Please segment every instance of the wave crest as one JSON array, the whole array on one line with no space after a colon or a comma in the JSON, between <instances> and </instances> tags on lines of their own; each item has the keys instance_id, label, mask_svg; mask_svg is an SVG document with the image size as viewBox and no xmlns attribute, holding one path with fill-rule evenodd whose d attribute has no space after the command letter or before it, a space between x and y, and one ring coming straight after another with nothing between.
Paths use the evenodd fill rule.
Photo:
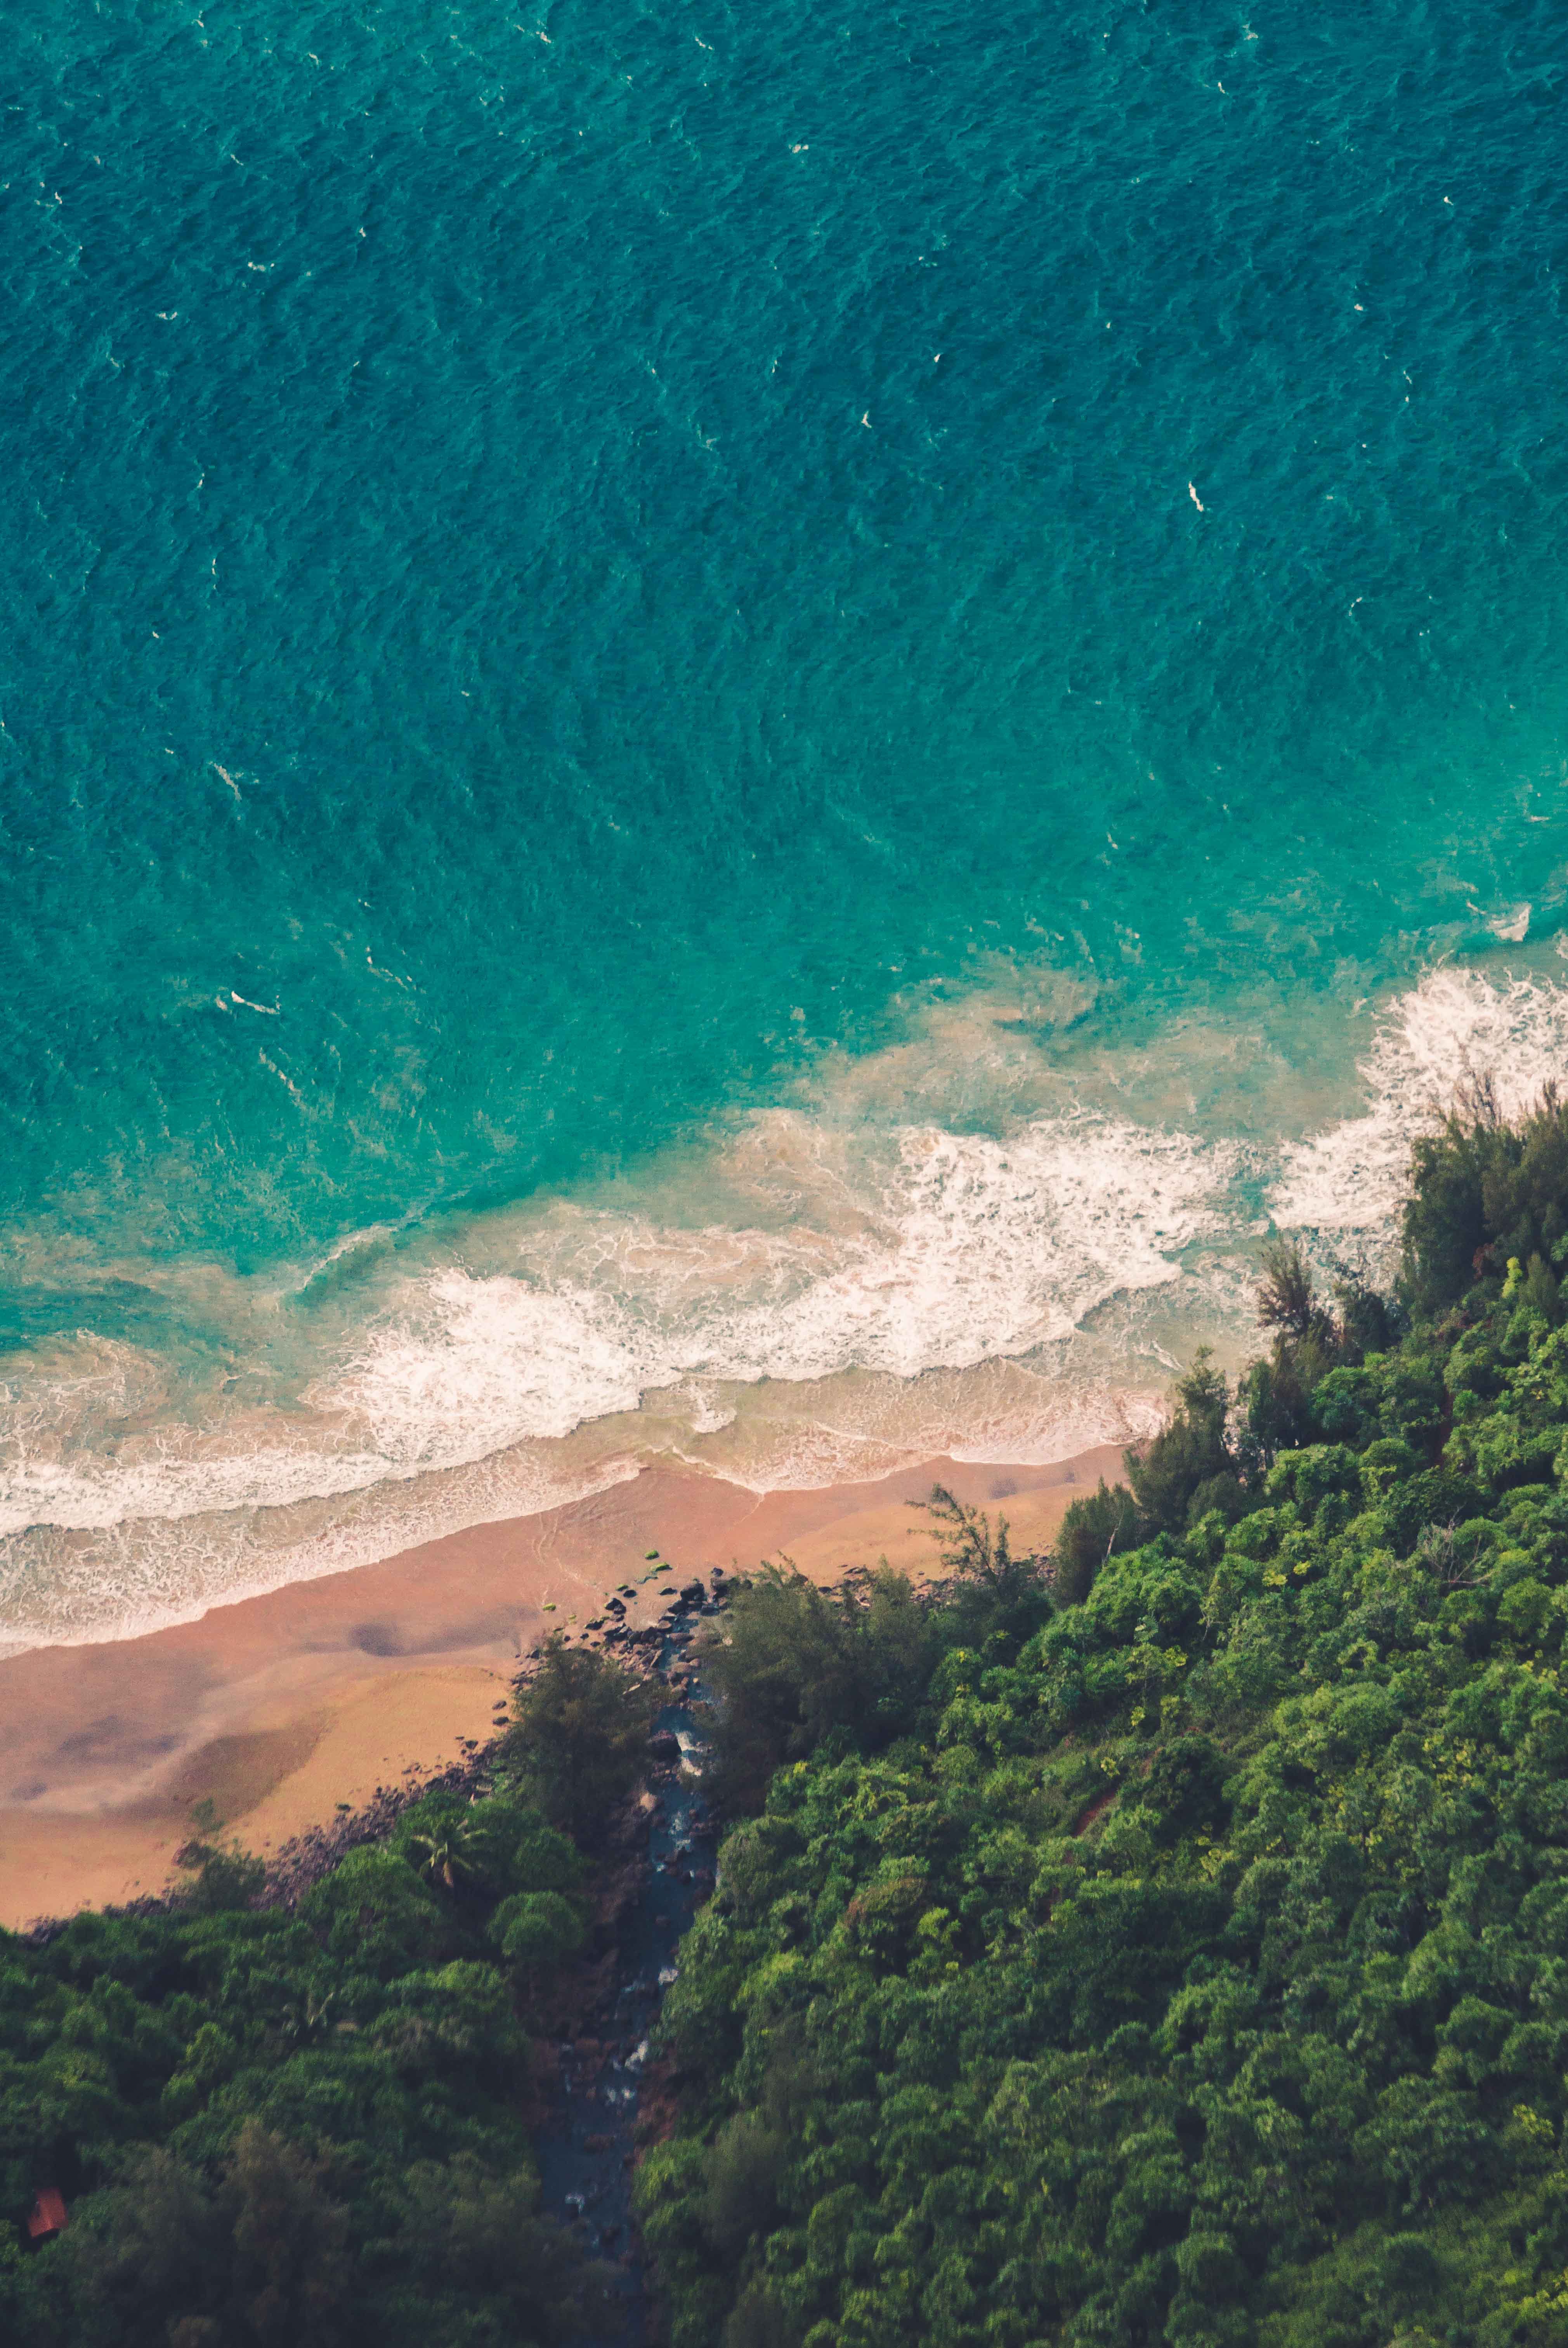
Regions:
<instances>
[{"instance_id":1,"label":"wave crest","mask_svg":"<svg viewBox=\"0 0 1568 2348\"><path fill-rule=\"evenodd\" d=\"M1490 1078L1504 1113L1513 1117L1535 1103L1546 1084L1568 1071L1568 987L1528 975L1496 983L1476 971L1444 967L1428 973L1416 988L1391 1002L1381 1015L1372 1049L1358 1068L1371 1103L1365 1113L1283 1150L1283 1172L1268 1191L1273 1216L1283 1225L1359 1232L1391 1246L1409 1177L1412 1147L1418 1137L1436 1129L1478 1076Z\"/></svg>"},{"instance_id":2,"label":"wave crest","mask_svg":"<svg viewBox=\"0 0 1568 2348\"><path fill-rule=\"evenodd\" d=\"M1184 1130L1086 1107L1062 1109L1073 1069L1037 1055L1049 1084L1018 1066L1035 1046L1002 1033L1005 1132L974 1133L911 1113L909 1069L876 1065L805 1105L774 1108L598 1199L533 1200L445 1231L389 1225L344 1241L302 1282L215 1284L211 1266L193 1274L203 1300L222 1296L223 1359L247 1374L216 1376L211 1350L184 1366L158 1348L80 1332L6 1365L0 1389L0 1619L8 1646L119 1635L483 1521L561 1505L664 1455L763 1488L874 1477L934 1454L1039 1462L1151 1432L1168 1378L1203 1340L1236 1361L1254 1346L1251 1275L1261 1220L1355 1239L1375 1261L1391 1258L1412 1146L1482 1073L1515 1112L1568 1064L1568 986L1442 967L1384 1007L1360 1071L1361 1111L1304 1140L1204 1138ZM991 1022L954 1016L936 1061L974 1070ZM1185 1097L1180 1036L1168 1097ZM1257 1045L1233 1032L1220 1045L1233 1056Z\"/></svg>"}]
</instances>

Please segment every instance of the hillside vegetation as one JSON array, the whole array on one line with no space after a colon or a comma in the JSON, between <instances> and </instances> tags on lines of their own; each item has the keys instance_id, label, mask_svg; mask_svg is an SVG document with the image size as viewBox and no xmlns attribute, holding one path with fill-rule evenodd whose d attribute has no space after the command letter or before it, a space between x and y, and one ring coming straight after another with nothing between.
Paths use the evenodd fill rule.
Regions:
<instances>
[{"instance_id":1,"label":"hillside vegetation","mask_svg":"<svg viewBox=\"0 0 1568 2348\"><path fill-rule=\"evenodd\" d=\"M686 1943L665 2026L681 2086L680 2126L642 2169L644 2220L666 2284L674 2348L1536 2348L1568 2340L1568 1333L1558 1280L1568 1256L1568 1118L1553 1099L1511 1128L1483 1092L1417 1154L1397 1296L1349 1286L1323 1300L1298 1250L1268 1251L1260 1307L1273 1346L1235 1390L1200 1360L1162 1437L1071 1514L1054 1560L1012 1559L1002 1529L941 1500L954 1582L930 1598L887 1571L831 1598L785 1574L755 1579L713 1640L715 1777L732 1814L716 1895Z\"/></svg>"},{"instance_id":2,"label":"hillside vegetation","mask_svg":"<svg viewBox=\"0 0 1568 2348\"><path fill-rule=\"evenodd\" d=\"M549 2024L592 1925L590 1848L645 1765L654 1693L606 1658L550 1642L499 1751L494 1792L434 1791L405 1811L389 1837L353 1850L294 1905L258 1906L264 1869L207 1832L182 1853L190 1888L161 1910L79 1916L39 1946L0 1933L0 2338L24 2348L549 2348L594 2330L605 2288L566 2230L542 2215L529 2129L538 2112L530 2037ZM43 2187L64 2195L70 2224L57 2240L29 2246L25 2221Z\"/></svg>"}]
</instances>

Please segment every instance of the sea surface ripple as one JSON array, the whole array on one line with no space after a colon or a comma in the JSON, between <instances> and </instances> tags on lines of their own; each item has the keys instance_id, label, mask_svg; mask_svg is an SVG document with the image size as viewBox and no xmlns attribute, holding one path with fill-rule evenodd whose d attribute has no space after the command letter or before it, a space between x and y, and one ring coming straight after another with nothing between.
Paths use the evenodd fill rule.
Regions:
<instances>
[{"instance_id":1,"label":"sea surface ripple","mask_svg":"<svg viewBox=\"0 0 1568 2348\"><path fill-rule=\"evenodd\" d=\"M1246 1264L1271 1217L1384 1262L1409 1136L1471 1066L1497 1066L1520 1098L1563 1065L1568 861L1562 24L1543 1L1152 13L1141 5L745 11L717 0L341 5L60 3L0 26L7 124L0 213L0 448L14 490L0 512L0 1644L108 1635L485 1515L544 1505L671 1452L761 1483L875 1471L928 1446L1024 1458L1143 1428L1192 1343L1246 1344Z\"/></svg>"}]
</instances>

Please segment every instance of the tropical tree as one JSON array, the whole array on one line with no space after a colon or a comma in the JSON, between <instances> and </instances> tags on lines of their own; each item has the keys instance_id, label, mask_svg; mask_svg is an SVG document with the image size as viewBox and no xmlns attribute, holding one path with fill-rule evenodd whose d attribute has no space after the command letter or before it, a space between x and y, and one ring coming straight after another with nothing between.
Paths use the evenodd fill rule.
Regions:
<instances>
[{"instance_id":1,"label":"tropical tree","mask_svg":"<svg viewBox=\"0 0 1568 2348\"><path fill-rule=\"evenodd\" d=\"M449 1818L434 1820L427 1829L411 1831L405 1838L405 1846L421 1874L451 1894L474 1882L483 1870L487 1855L488 1838L483 1821Z\"/></svg>"},{"instance_id":2,"label":"tropical tree","mask_svg":"<svg viewBox=\"0 0 1568 2348\"><path fill-rule=\"evenodd\" d=\"M624 1800L647 1766L647 1742L664 1692L599 1650L572 1646L559 1631L544 1641L534 1673L518 1684L515 1723L503 1741L501 1764L519 1791L536 1805L551 1824L579 1838L595 1836L617 1804Z\"/></svg>"}]
</instances>

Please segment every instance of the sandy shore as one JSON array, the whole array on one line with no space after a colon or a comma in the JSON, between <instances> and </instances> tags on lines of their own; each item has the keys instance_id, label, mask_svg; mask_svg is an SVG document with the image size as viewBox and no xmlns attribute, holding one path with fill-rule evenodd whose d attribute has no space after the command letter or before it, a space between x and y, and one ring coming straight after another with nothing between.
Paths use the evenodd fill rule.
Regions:
<instances>
[{"instance_id":1,"label":"sandy shore","mask_svg":"<svg viewBox=\"0 0 1568 2348\"><path fill-rule=\"evenodd\" d=\"M1119 1453L1107 1447L1046 1468L971 1467L939 1458L878 1482L762 1495L668 1464L558 1511L472 1529L369 1566L211 1611L201 1621L115 1643L43 1649L0 1664L0 1922L10 1927L163 1888L194 1804L207 1797L245 1846L263 1853L404 1775L459 1758L461 1739L484 1737L521 1655L545 1628L585 1622L616 1584L636 1581L655 1548L685 1574L784 1556L822 1581L882 1556L910 1570L927 1571L935 1554L910 1502L941 1479L967 1500L1008 1516L1017 1548L1042 1545L1076 1494L1119 1470ZM629 1617L651 1612L657 1589Z\"/></svg>"}]
</instances>

